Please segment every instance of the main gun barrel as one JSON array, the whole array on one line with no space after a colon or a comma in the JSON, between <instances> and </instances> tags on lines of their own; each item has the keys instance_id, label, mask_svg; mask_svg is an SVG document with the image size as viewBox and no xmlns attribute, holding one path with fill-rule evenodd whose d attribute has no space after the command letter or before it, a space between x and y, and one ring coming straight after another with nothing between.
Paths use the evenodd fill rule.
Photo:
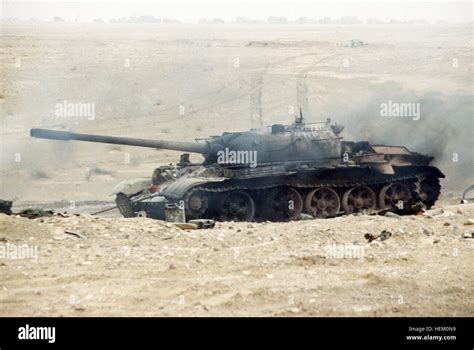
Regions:
<instances>
[{"instance_id":1,"label":"main gun barrel","mask_svg":"<svg viewBox=\"0 0 474 350\"><path fill-rule=\"evenodd\" d=\"M164 149L203 154L204 156L208 155L211 151L210 147L208 143L200 143L190 142L172 141L154 140L134 138L86 134L46 129L41 129L35 128L30 130L30 136L38 138L60 140L65 141L74 140L92 142L123 145L142 147L160 149Z\"/></svg>"}]
</instances>

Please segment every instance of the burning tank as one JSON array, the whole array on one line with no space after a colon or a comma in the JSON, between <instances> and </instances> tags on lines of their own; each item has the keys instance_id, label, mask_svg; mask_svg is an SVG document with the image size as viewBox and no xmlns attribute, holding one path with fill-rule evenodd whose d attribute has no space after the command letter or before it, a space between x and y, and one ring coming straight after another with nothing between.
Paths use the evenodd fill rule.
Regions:
<instances>
[{"instance_id":1,"label":"burning tank","mask_svg":"<svg viewBox=\"0 0 474 350\"><path fill-rule=\"evenodd\" d=\"M443 172L430 164L434 157L413 152L402 146L373 145L366 141L345 141L340 135L344 127L330 122L305 123L301 113L291 125L276 124L264 129L253 129L243 132L228 132L197 142L166 141L84 134L43 129L30 129L31 137L66 141L73 140L184 151L178 164L158 167L150 178L130 180L117 185L114 190L117 206L124 217L132 217L145 212L147 216L163 219L165 205L176 205L184 210L186 219L214 219L222 221L252 221L257 220L286 221L298 218L304 212L316 218L326 218L346 214L392 211L402 213L412 213L432 207L440 193L439 178L444 178ZM202 154L205 160L198 164L189 162L190 152Z\"/></svg>"}]
</instances>

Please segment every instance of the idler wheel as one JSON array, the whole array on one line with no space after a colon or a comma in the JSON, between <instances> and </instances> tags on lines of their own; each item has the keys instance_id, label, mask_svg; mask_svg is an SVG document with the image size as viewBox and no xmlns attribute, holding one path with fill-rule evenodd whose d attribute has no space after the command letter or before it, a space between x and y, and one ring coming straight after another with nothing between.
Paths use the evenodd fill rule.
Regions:
<instances>
[{"instance_id":1,"label":"idler wheel","mask_svg":"<svg viewBox=\"0 0 474 350\"><path fill-rule=\"evenodd\" d=\"M342 206L345 213L347 214L363 212L369 212L376 208L376 196L372 189L366 186L358 186L348 190L343 194L342 201Z\"/></svg>"},{"instance_id":2,"label":"idler wheel","mask_svg":"<svg viewBox=\"0 0 474 350\"><path fill-rule=\"evenodd\" d=\"M126 197L128 196L121 192L116 195L115 203L116 202L117 207L122 215L126 218L135 217L136 215L133 209L133 205L129 197Z\"/></svg>"},{"instance_id":3,"label":"idler wheel","mask_svg":"<svg viewBox=\"0 0 474 350\"><path fill-rule=\"evenodd\" d=\"M337 215L340 209L340 201L337 193L332 189L328 187L322 187L313 190L306 195L305 200L304 206L306 212L316 218L323 218L332 217Z\"/></svg>"}]
</instances>

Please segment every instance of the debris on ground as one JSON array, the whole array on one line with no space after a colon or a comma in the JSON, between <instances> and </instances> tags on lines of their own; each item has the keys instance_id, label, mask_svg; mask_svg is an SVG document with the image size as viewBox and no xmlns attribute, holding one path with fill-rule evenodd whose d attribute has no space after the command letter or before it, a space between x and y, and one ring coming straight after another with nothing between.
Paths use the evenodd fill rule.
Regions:
<instances>
[{"instance_id":1,"label":"debris on ground","mask_svg":"<svg viewBox=\"0 0 474 350\"><path fill-rule=\"evenodd\" d=\"M198 226L198 229L203 229L214 228L215 226L215 220L207 219L196 219L194 220L189 220L188 223L194 224Z\"/></svg>"},{"instance_id":2,"label":"debris on ground","mask_svg":"<svg viewBox=\"0 0 474 350\"><path fill-rule=\"evenodd\" d=\"M17 215L31 219L35 219L41 217L50 217L54 215L54 211L50 210L36 209L27 209L15 214Z\"/></svg>"},{"instance_id":3,"label":"debris on ground","mask_svg":"<svg viewBox=\"0 0 474 350\"><path fill-rule=\"evenodd\" d=\"M0 213L3 213L8 215L12 214L11 208L12 206L12 201L1 200L0 198Z\"/></svg>"},{"instance_id":4,"label":"debris on ground","mask_svg":"<svg viewBox=\"0 0 474 350\"><path fill-rule=\"evenodd\" d=\"M384 230L378 235L367 233L363 236L368 240L369 243L377 239L379 239L382 241L383 241L391 237L392 235L392 233L386 230Z\"/></svg>"},{"instance_id":5,"label":"debris on ground","mask_svg":"<svg viewBox=\"0 0 474 350\"><path fill-rule=\"evenodd\" d=\"M65 230L64 233L67 234L75 236L82 239L86 239L87 238L83 235L79 233L71 231Z\"/></svg>"},{"instance_id":6,"label":"debris on ground","mask_svg":"<svg viewBox=\"0 0 474 350\"><path fill-rule=\"evenodd\" d=\"M345 47L354 48L358 47L362 47L368 45L368 44L363 42L362 40L356 39L351 39L353 40L349 40L345 45Z\"/></svg>"},{"instance_id":7,"label":"debris on ground","mask_svg":"<svg viewBox=\"0 0 474 350\"><path fill-rule=\"evenodd\" d=\"M194 220L190 220L187 222L173 222L172 224L177 227L181 229L187 230L202 229L210 229L214 227L215 225L215 221L210 219L198 219Z\"/></svg>"},{"instance_id":8,"label":"debris on ground","mask_svg":"<svg viewBox=\"0 0 474 350\"><path fill-rule=\"evenodd\" d=\"M462 197L461 204L465 204L469 203L469 201L467 197L467 195L470 191L474 191L474 185L471 185L463 191Z\"/></svg>"},{"instance_id":9,"label":"debris on ground","mask_svg":"<svg viewBox=\"0 0 474 350\"><path fill-rule=\"evenodd\" d=\"M298 218L298 220L313 220L314 218L313 216L305 213L301 213Z\"/></svg>"},{"instance_id":10,"label":"debris on ground","mask_svg":"<svg viewBox=\"0 0 474 350\"><path fill-rule=\"evenodd\" d=\"M383 241L391 237L392 235L392 233L386 230L383 230L381 234L380 235L380 240Z\"/></svg>"},{"instance_id":11,"label":"debris on ground","mask_svg":"<svg viewBox=\"0 0 474 350\"><path fill-rule=\"evenodd\" d=\"M389 211L388 211L383 215L387 217L400 219L400 215L397 214Z\"/></svg>"},{"instance_id":12,"label":"debris on ground","mask_svg":"<svg viewBox=\"0 0 474 350\"><path fill-rule=\"evenodd\" d=\"M474 233L472 232L466 232L463 234L463 238L466 239L470 239L474 238Z\"/></svg>"}]
</instances>

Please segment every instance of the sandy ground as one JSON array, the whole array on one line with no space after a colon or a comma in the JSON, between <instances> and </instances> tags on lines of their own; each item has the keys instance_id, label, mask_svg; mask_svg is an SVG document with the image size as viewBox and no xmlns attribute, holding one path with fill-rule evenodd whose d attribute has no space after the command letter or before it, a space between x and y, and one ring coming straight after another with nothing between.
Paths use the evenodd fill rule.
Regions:
<instances>
[{"instance_id":1,"label":"sandy ground","mask_svg":"<svg viewBox=\"0 0 474 350\"><path fill-rule=\"evenodd\" d=\"M465 237L472 233L473 204L458 206L462 189L474 183L472 122L473 48L472 27L459 25L249 26L227 25L121 25L65 23L61 24L1 25L0 49L0 198L14 200L14 211L33 206L81 214L65 218L56 217L33 220L0 215L0 247L37 249L37 262L27 259L0 258L0 315L446 315L473 315L473 240ZM41 140L28 137L31 126L112 135L186 141L257 126L291 122L299 105L310 122L330 118L345 125L344 138L403 145L436 156L435 163L446 173L441 200L435 205L435 216L392 218L369 216L281 223L222 223L212 230L182 231L162 222L142 218L122 220L115 211L95 218L87 214L112 203L111 190L121 180L150 176L155 167L179 160L179 152L118 146ZM420 102L423 114L420 121L381 119L378 106L389 100L397 102ZM83 116L64 117L54 114L57 103L94 103L96 112L93 120ZM379 234L384 228L394 234L386 241L365 242L364 233ZM369 45L358 48L344 47L350 39L360 39ZM250 116L261 107L262 123ZM63 233L67 230L84 235L84 239Z\"/></svg>"},{"instance_id":2,"label":"sandy ground","mask_svg":"<svg viewBox=\"0 0 474 350\"><path fill-rule=\"evenodd\" d=\"M0 316L33 315L37 316L60 315L116 316L131 315L202 315L253 315L384 316L389 315L436 316L472 316L474 312L472 263L474 259L474 239L470 238L474 232L474 203L437 209L420 216L393 218L374 216L352 216L326 220L311 220L287 223L219 223L215 229L183 231L167 223L144 218L123 219L82 216L41 218L33 220L17 217L0 216L1 244L9 249L10 258L1 261ZM379 234L384 229L394 234L384 241L377 240L367 243L364 233ZM23 259L13 259L16 249L23 249ZM82 237L66 234L65 230L77 233Z\"/></svg>"}]
</instances>

